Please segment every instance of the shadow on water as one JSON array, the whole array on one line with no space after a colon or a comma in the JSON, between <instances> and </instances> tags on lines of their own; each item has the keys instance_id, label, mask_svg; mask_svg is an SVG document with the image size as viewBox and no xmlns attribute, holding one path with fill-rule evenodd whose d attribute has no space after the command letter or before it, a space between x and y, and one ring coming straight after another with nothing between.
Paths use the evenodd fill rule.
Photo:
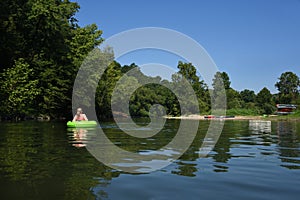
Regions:
<instances>
[{"instance_id":1,"label":"shadow on water","mask_svg":"<svg viewBox=\"0 0 300 200\"><path fill-rule=\"evenodd\" d=\"M95 195L89 191L97 185L101 184L103 186L107 185L112 178L119 176L119 172L114 171L100 163L90 155L85 148L76 148L81 146L80 141L84 139L86 132L74 133L73 139L69 139L69 131L67 135L65 124L58 123L24 122L22 123L11 123L1 124L0 155L0 168L1 180L0 195L1 199L95 199ZM67 144L74 139L78 142L71 144ZM96 179L95 177L102 177Z\"/></svg>"},{"instance_id":2,"label":"shadow on water","mask_svg":"<svg viewBox=\"0 0 300 200\"><path fill-rule=\"evenodd\" d=\"M206 158L199 158L199 150L209 125L209 121L201 121L197 135L189 149L177 160L171 165L153 173L136 175L120 172L103 165L90 154L85 147L91 137L94 133L93 129L66 129L65 123L44 123L38 122L0 123L0 173L1 177L0 194L0 199L111 199L148 199L160 196L164 199L174 199L188 195L189 199L201 193L202 197L213 198L228 196L228 198L245 198L245 191L251 197L258 197L261 192L260 187L271 191L279 197L286 197L276 193L278 186L292 196L295 189L292 185L298 182L291 173L299 172L300 166L300 123L294 122L244 121L226 121L222 134L213 151ZM116 145L128 151L140 153L146 153L152 150L160 149L170 142L175 135L180 124L180 120L168 120L163 130L150 138L135 138L124 133L112 122L107 122L100 124L108 138ZM239 189L236 193L228 193L236 184ZM283 187L281 183L290 183L290 187ZM219 193L211 192L214 188L219 188ZM281 174L280 180L273 177L277 174ZM141 119L140 124L146 124ZM167 183L173 183L172 187ZM180 189L185 186L185 190Z\"/></svg>"}]
</instances>

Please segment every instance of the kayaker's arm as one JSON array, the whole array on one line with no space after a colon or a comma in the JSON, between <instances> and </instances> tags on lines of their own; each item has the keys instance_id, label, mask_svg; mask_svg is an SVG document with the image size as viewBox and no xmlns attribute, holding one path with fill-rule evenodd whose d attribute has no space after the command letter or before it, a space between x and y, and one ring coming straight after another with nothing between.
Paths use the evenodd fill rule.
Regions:
<instances>
[{"instance_id":1,"label":"kayaker's arm","mask_svg":"<svg viewBox=\"0 0 300 200\"><path fill-rule=\"evenodd\" d=\"M72 121L75 122L77 119L77 115L75 115Z\"/></svg>"},{"instance_id":2,"label":"kayaker's arm","mask_svg":"<svg viewBox=\"0 0 300 200\"><path fill-rule=\"evenodd\" d=\"M85 121L88 121L88 119L84 113L83 116L83 117Z\"/></svg>"}]
</instances>

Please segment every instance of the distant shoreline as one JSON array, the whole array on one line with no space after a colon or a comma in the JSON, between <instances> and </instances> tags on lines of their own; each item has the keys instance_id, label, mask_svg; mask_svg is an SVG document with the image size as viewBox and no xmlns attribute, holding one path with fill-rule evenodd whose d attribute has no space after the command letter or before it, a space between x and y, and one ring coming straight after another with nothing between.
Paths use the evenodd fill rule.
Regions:
<instances>
[{"instance_id":1,"label":"distant shoreline","mask_svg":"<svg viewBox=\"0 0 300 200\"><path fill-rule=\"evenodd\" d=\"M300 117L290 116L286 115L286 116L273 115L265 116L240 116L240 115L228 118L223 117L213 118L206 118L204 117L209 115L185 115L183 116L176 116L178 117L170 116L164 116L164 118L169 119L179 119L198 120L269 120L274 121L283 120L287 120L300 121Z\"/></svg>"}]
</instances>

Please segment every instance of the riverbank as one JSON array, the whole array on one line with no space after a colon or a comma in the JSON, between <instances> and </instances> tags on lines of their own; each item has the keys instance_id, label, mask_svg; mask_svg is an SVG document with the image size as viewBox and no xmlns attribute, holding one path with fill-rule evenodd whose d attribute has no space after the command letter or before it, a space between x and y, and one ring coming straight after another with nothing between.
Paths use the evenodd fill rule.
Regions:
<instances>
[{"instance_id":1,"label":"riverbank","mask_svg":"<svg viewBox=\"0 0 300 200\"><path fill-rule=\"evenodd\" d=\"M165 116L166 119L180 119L199 120L264 120L281 121L279 120L286 121L290 121L288 120L295 121L300 121L300 117L299 116L287 115L277 115L251 116L241 116L225 117L221 117L207 118L207 115L187 115L183 116L176 116L178 117L170 116Z\"/></svg>"}]
</instances>

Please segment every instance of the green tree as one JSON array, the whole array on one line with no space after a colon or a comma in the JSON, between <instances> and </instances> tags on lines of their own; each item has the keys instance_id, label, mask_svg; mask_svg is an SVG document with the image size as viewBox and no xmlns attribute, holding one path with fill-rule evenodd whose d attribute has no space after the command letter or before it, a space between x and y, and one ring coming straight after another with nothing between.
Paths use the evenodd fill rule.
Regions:
<instances>
[{"instance_id":1,"label":"green tree","mask_svg":"<svg viewBox=\"0 0 300 200\"><path fill-rule=\"evenodd\" d=\"M79 8L78 4L67 0L63 1L51 0L47 1L33 0L1 0L0 32L1 34L0 41L1 45L0 50L1 59L0 64L1 68L8 68L12 66L15 60L19 58L23 58L30 64L32 60L37 59L46 58L46 60L58 58L68 50L66 43L70 40L74 30L77 26L74 16Z\"/></svg>"},{"instance_id":2,"label":"green tree","mask_svg":"<svg viewBox=\"0 0 300 200\"><path fill-rule=\"evenodd\" d=\"M123 74L124 74L131 70L135 68L139 68L138 67L135 63L131 63L133 64L127 65L122 66L122 70L121 70Z\"/></svg>"},{"instance_id":3,"label":"green tree","mask_svg":"<svg viewBox=\"0 0 300 200\"><path fill-rule=\"evenodd\" d=\"M133 92L131 88L131 90L133 93L130 99L130 103L129 107L131 115L135 116L139 116L148 117L150 109L154 104L158 104L163 106L165 110L167 115L179 115L181 108L177 109L179 105L177 99L173 93L165 86L172 87L172 83L166 80L161 80L161 77L158 76L154 77L147 76L142 73L137 65L133 64L128 66L126 65L122 67L122 72L126 73L127 76L135 79L139 83L135 83L136 86L141 86L137 90ZM158 113L162 114L163 112L160 107L157 111L157 115ZM132 87L128 86L127 87L125 83L121 88L125 86L128 91L130 91L127 89ZM131 82L129 78L129 83Z\"/></svg>"},{"instance_id":4,"label":"green tree","mask_svg":"<svg viewBox=\"0 0 300 200\"><path fill-rule=\"evenodd\" d=\"M191 64L193 63L184 63L181 61L179 61L178 64L177 68L179 69L178 74L182 75L191 85L198 99L198 104L201 112L202 111L208 111L210 107L209 105L210 103L210 98L207 85L206 85L202 79L201 81L199 77L197 74L196 68ZM178 78L180 79L180 75L176 77L172 77L174 83L174 79L175 81L176 79L178 84Z\"/></svg>"},{"instance_id":5,"label":"green tree","mask_svg":"<svg viewBox=\"0 0 300 200\"><path fill-rule=\"evenodd\" d=\"M54 117L69 116L71 108L71 102L72 88L74 80L81 63L91 50L102 42L101 35L102 33L95 24L89 25L85 27L79 27L75 15L79 8L77 3L66 0L61 1L53 0L46 1L34 0L2 0L0 3L0 9L1 13L0 20L0 66L2 70L6 69L15 68L14 64L21 59L28 64L27 70L35 75L29 77L29 81L32 81L37 84L31 85L33 91L39 89L39 93L35 99L36 105L28 105L32 111L30 114L45 114ZM0 82L1 85L5 84L3 78ZM17 75L22 76L23 71L17 71L22 74Z\"/></svg>"},{"instance_id":6,"label":"green tree","mask_svg":"<svg viewBox=\"0 0 300 200\"><path fill-rule=\"evenodd\" d=\"M111 101L111 105L116 109L113 111L120 113L125 113L128 115L130 113L126 113L126 107L127 108L129 108L129 101L133 91L135 90L136 86L139 86L138 80L134 77L130 76L129 77L125 74L124 74L114 89L113 97ZM137 114L138 112L138 108L131 112ZM127 101L125 100L126 98L127 100Z\"/></svg>"},{"instance_id":7,"label":"green tree","mask_svg":"<svg viewBox=\"0 0 300 200\"><path fill-rule=\"evenodd\" d=\"M273 100L272 102L272 97L273 97L270 91L265 87L260 91L259 92L256 97L256 102L258 106L261 110L261 112L265 114L269 114L273 113L275 109L274 104Z\"/></svg>"},{"instance_id":8,"label":"green tree","mask_svg":"<svg viewBox=\"0 0 300 200\"><path fill-rule=\"evenodd\" d=\"M225 90L227 90L231 88L231 86L230 88L231 83L230 79L227 73L225 72L221 72L223 73L220 73L221 78L222 78Z\"/></svg>"},{"instance_id":9,"label":"green tree","mask_svg":"<svg viewBox=\"0 0 300 200\"><path fill-rule=\"evenodd\" d=\"M121 70L121 66L120 64L116 62L112 62L106 69L101 78L98 85L96 95L96 107L97 115L102 118L108 118L112 117L111 102L111 100L112 94L116 85L116 84L121 77L122 75Z\"/></svg>"},{"instance_id":10,"label":"green tree","mask_svg":"<svg viewBox=\"0 0 300 200\"><path fill-rule=\"evenodd\" d=\"M252 90L244 89L246 90L241 91L240 94L241 98L245 103L254 102L255 102L255 100L256 96L254 91Z\"/></svg>"},{"instance_id":11,"label":"green tree","mask_svg":"<svg viewBox=\"0 0 300 200\"><path fill-rule=\"evenodd\" d=\"M91 24L84 27L79 27L77 26L76 28L72 30L72 34L71 39L67 41L69 48L68 54L67 55L67 59L71 61L71 62L74 67L72 68L74 72L77 72L78 68L91 50L96 46L100 44L103 40L100 36L101 36L102 32L101 30L98 30L98 28L95 24ZM107 51L112 51L109 49L107 49Z\"/></svg>"},{"instance_id":12,"label":"green tree","mask_svg":"<svg viewBox=\"0 0 300 200\"><path fill-rule=\"evenodd\" d=\"M216 72L212 81L213 81L212 86L213 86L212 95L212 103L216 109L226 109L227 105L226 90L226 86L225 88L223 77L224 79L224 74L220 72Z\"/></svg>"},{"instance_id":13,"label":"green tree","mask_svg":"<svg viewBox=\"0 0 300 200\"><path fill-rule=\"evenodd\" d=\"M241 108L244 109L248 110L251 113L258 113L259 108L257 106L255 102L256 102L256 95L254 91L246 89L240 92L241 104Z\"/></svg>"},{"instance_id":14,"label":"green tree","mask_svg":"<svg viewBox=\"0 0 300 200\"><path fill-rule=\"evenodd\" d=\"M176 73L172 75L172 90L176 95L178 97L178 101L177 102L175 98L174 100L174 104L178 102L180 104L173 107L178 108L179 108L181 112L179 113L182 115L195 114L199 114L198 111L200 106L199 105L199 100L195 97L197 94L193 87L190 87L190 82L186 79L184 78L182 74L178 73Z\"/></svg>"},{"instance_id":15,"label":"green tree","mask_svg":"<svg viewBox=\"0 0 300 200\"><path fill-rule=\"evenodd\" d=\"M141 87L135 91L130 101L130 109L131 113L133 116L137 116L148 117L151 106L155 104L164 104L164 102L162 98L156 92L156 86L152 85L154 84L150 84Z\"/></svg>"},{"instance_id":16,"label":"green tree","mask_svg":"<svg viewBox=\"0 0 300 200\"><path fill-rule=\"evenodd\" d=\"M299 92L300 82L299 78L295 73L291 72L285 72L280 75L278 83L277 81L275 85L279 92L279 96L278 103L292 103L296 102L299 97Z\"/></svg>"},{"instance_id":17,"label":"green tree","mask_svg":"<svg viewBox=\"0 0 300 200\"><path fill-rule=\"evenodd\" d=\"M33 69L30 69L30 65L23 60L24 59L19 59L12 68L6 69L0 74L1 80L6 80L1 82L0 86L1 96L1 110L4 115L12 117L17 119L18 118L23 117L27 115L35 113L33 109L37 102L37 96L41 93L41 89L37 88L38 80L32 80L35 75Z\"/></svg>"},{"instance_id":18,"label":"green tree","mask_svg":"<svg viewBox=\"0 0 300 200\"><path fill-rule=\"evenodd\" d=\"M242 101L239 92L230 87L231 82L229 77L227 73L225 72L216 72L216 73L213 80L213 97L214 97L213 101L217 109L218 108L223 108L223 110L225 105L228 109L237 108L241 108Z\"/></svg>"},{"instance_id":19,"label":"green tree","mask_svg":"<svg viewBox=\"0 0 300 200\"><path fill-rule=\"evenodd\" d=\"M239 108L241 108L242 103L241 98L239 92L231 88L230 88L226 90L227 106L228 109Z\"/></svg>"}]
</instances>

